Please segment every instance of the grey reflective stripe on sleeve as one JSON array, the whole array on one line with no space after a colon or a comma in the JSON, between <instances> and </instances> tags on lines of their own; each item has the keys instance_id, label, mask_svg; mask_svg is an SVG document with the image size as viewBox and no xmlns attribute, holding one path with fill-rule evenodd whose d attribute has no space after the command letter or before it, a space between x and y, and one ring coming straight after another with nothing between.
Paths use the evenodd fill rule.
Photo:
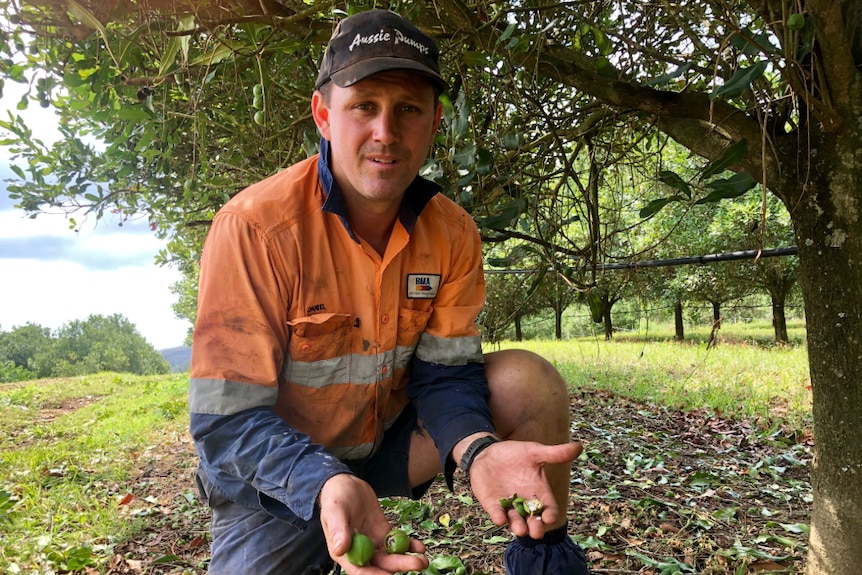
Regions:
<instances>
[{"instance_id":1,"label":"grey reflective stripe on sleeve","mask_svg":"<svg viewBox=\"0 0 862 575\"><path fill-rule=\"evenodd\" d=\"M275 405L278 394L278 388L219 379L190 378L189 404L190 412L213 415L231 415L250 408Z\"/></svg>"},{"instance_id":2,"label":"grey reflective stripe on sleeve","mask_svg":"<svg viewBox=\"0 0 862 575\"><path fill-rule=\"evenodd\" d=\"M481 336L456 337L442 338L423 333L416 348L415 356L419 359L429 363L452 366L461 366L471 363L484 363L481 347Z\"/></svg>"}]
</instances>

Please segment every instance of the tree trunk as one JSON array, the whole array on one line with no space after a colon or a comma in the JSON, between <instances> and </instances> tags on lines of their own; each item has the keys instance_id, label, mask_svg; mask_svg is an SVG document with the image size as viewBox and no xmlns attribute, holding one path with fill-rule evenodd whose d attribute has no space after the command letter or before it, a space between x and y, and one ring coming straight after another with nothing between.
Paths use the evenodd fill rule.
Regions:
<instances>
[{"instance_id":1,"label":"tree trunk","mask_svg":"<svg viewBox=\"0 0 862 575\"><path fill-rule=\"evenodd\" d=\"M772 300L772 318L775 336L775 342L778 344L787 344L789 340L787 329L784 301L777 301L774 297Z\"/></svg>"},{"instance_id":2,"label":"tree trunk","mask_svg":"<svg viewBox=\"0 0 862 575\"><path fill-rule=\"evenodd\" d=\"M862 196L862 168L858 161L850 174L844 160L858 154L862 140L862 133L854 142L848 142L852 149L836 150L824 145L817 153L827 158L835 158L836 165L825 179L810 183L810 189L794 211L794 223L799 251L800 277L806 311L808 352L813 396L813 413L815 444L811 472L814 501L812 510L808 560L808 575L856 575L862 565L862 417L862 267L862 224L859 220L860 200Z\"/></svg>"},{"instance_id":3,"label":"tree trunk","mask_svg":"<svg viewBox=\"0 0 862 575\"><path fill-rule=\"evenodd\" d=\"M603 318L604 332L606 341L610 341L613 337L613 327L611 314L612 304L609 299L605 298L603 309Z\"/></svg>"},{"instance_id":4,"label":"tree trunk","mask_svg":"<svg viewBox=\"0 0 862 575\"><path fill-rule=\"evenodd\" d=\"M522 316L519 314L517 314L514 319L515 333L515 341L519 342L523 340L522 321Z\"/></svg>"},{"instance_id":5,"label":"tree trunk","mask_svg":"<svg viewBox=\"0 0 862 575\"><path fill-rule=\"evenodd\" d=\"M555 308L555 339L559 342L562 338L562 321L563 307Z\"/></svg>"},{"instance_id":6,"label":"tree trunk","mask_svg":"<svg viewBox=\"0 0 862 575\"><path fill-rule=\"evenodd\" d=\"M712 301L713 315L713 329L720 329L721 325L721 301Z\"/></svg>"},{"instance_id":7,"label":"tree trunk","mask_svg":"<svg viewBox=\"0 0 862 575\"><path fill-rule=\"evenodd\" d=\"M674 304L675 335L675 339L678 341L683 341L685 338L684 331L683 312L683 308L681 300L677 300Z\"/></svg>"}]
</instances>

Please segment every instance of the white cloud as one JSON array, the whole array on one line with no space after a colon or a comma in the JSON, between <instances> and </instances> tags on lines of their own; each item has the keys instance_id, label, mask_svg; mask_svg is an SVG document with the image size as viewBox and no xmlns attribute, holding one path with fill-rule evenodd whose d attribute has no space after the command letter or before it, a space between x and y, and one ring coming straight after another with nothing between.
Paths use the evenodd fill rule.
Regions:
<instances>
[{"instance_id":1,"label":"white cloud","mask_svg":"<svg viewBox=\"0 0 862 575\"><path fill-rule=\"evenodd\" d=\"M72 320L84 320L92 314L111 315L118 313L126 317L157 350L182 345L189 325L187 321L176 319L171 308L176 298L168 288L182 277L176 269L156 266L154 256L164 244L151 233L143 233L138 226L112 227L104 224L85 226L77 233L71 231L62 216L42 215L34 219L25 218L20 210L0 210L0 328L5 331L29 322L55 329Z\"/></svg>"},{"instance_id":2,"label":"white cloud","mask_svg":"<svg viewBox=\"0 0 862 575\"><path fill-rule=\"evenodd\" d=\"M72 320L84 320L92 314L111 315L118 313L126 317L143 337L157 349L162 349L182 345L189 324L174 317L171 306L175 298L168 289L171 284L179 280L180 274L175 270L150 266L129 267L114 271L92 271L75 262L42 261L30 259L0 260L0 269L7 280L2 282L0 301L0 326L6 331L29 322L55 329Z\"/></svg>"}]
</instances>

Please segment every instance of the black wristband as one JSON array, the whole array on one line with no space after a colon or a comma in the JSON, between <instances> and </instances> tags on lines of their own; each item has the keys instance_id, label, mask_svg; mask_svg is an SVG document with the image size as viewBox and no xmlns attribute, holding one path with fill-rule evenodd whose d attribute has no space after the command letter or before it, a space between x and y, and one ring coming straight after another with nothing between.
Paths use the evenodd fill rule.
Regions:
<instances>
[{"instance_id":1,"label":"black wristband","mask_svg":"<svg viewBox=\"0 0 862 575\"><path fill-rule=\"evenodd\" d=\"M464 472L469 480L469 471L476 457L484 450L491 445L501 441L498 437L488 435L478 438L471 443L464 452L459 465L460 469Z\"/></svg>"}]
</instances>

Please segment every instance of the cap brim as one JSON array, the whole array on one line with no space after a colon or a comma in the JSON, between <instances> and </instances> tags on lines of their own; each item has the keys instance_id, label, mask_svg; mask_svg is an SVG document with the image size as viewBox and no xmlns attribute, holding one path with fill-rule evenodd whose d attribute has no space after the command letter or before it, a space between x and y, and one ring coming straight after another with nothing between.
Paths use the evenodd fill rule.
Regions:
<instances>
[{"instance_id":1,"label":"cap brim","mask_svg":"<svg viewBox=\"0 0 862 575\"><path fill-rule=\"evenodd\" d=\"M384 57L378 57L365 60L349 66L331 74L330 79L333 83L342 88L348 87L377 73L394 70L407 70L415 72L427 77L444 91L448 89L448 85L439 74L417 62L406 58Z\"/></svg>"}]
</instances>

